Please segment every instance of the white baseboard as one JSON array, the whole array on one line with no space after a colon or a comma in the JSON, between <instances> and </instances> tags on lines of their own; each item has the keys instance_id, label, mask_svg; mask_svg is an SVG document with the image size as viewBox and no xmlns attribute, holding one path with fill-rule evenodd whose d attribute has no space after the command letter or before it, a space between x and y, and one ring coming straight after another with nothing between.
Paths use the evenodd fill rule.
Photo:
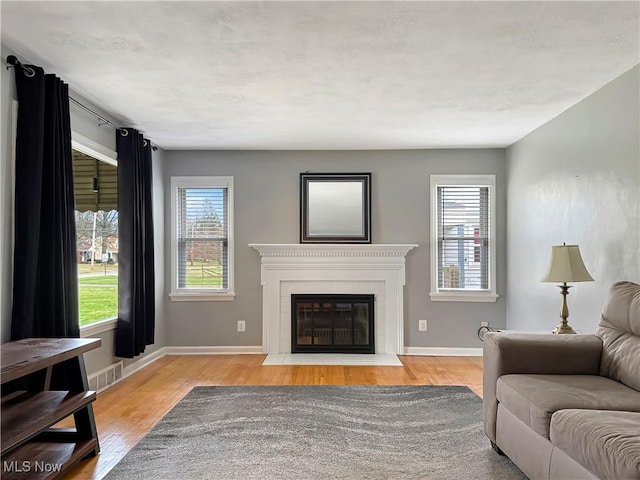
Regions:
<instances>
[{"instance_id":1,"label":"white baseboard","mask_svg":"<svg viewBox=\"0 0 640 480\"><path fill-rule=\"evenodd\" d=\"M160 348L152 353L145 356L124 368L123 379L133 374L165 356L172 355L224 355L247 354L263 354L262 346L166 346ZM404 355L426 356L482 356L483 348L449 347L405 347L404 351Z\"/></svg>"},{"instance_id":2,"label":"white baseboard","mask_svg":"<svg viewBox=\"0 0 640 480\"><path fill-rule=\"evenodd\" d=\"M200 355L241 354L262 354L262 346L164 346L165 355Z\"/></svg>"},{"instance_id":3,"label":"white baseboard","mask_svg":"<svg viewBox=\"0 0 640 480\"><path fill-rule=\"evenodd\" d=\"M405 347L405 355L428 356L482 356L483 352L483 348L457 347Z\"/></svg>"},{"instance_id":4,"label":"white baseboard","mask_svg":"<svg viewBox=\"0 0 640 480\"><path fill-rule=\"evenodd\" d=\"M154 362L165 356L166 354L164 351L166 347L162 347L157 350L139 359L133 363L124 367L123 379L142 369Z\"/></svg>"}]
</instances>

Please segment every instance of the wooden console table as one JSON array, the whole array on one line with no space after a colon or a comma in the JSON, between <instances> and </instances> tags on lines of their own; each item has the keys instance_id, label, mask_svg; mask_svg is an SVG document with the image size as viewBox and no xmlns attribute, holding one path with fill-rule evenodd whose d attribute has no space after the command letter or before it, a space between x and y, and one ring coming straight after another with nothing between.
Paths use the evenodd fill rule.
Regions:
<instances>
[{"instance_id":1,"label":"wooden console table","mask_svg":"<svg viewBox=\"0 0 640 480\"><path fill-rule=\"evenodd\" d=\"M97 394L89 390L84 362L83 353L99 347L101 339L56 338L52 339L38 339L33 338L1 344L1 368L0 377L3 391L1 401L1 452L2 458L1 475L3 479L54 479L79 459L99 453L99 444L92 406ZM50 428L72 414L75 420L75 429Z\"/></svg>"}]
</instances>

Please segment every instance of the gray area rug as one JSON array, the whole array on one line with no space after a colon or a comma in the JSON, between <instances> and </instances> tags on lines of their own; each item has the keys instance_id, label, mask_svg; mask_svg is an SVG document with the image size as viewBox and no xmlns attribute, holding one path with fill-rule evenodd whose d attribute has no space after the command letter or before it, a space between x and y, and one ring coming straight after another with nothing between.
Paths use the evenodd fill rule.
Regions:
<instances>
[{"instance_id":1,"label":"gray area rug","mask_svg":"<svg viewBox=\"0 0 640 480\"><path fill-rule=\"evenodd\" d=\"M481 399L466 387L452 386L279 386L275 387L196 387L165 416L154 428L107 476L108 480L165 479L289 479L293 480L338 479L418 479L437 480L441 479L518 480L527 479L508 459L495 454L483 432Z\"/></svg>"}]
</instances>

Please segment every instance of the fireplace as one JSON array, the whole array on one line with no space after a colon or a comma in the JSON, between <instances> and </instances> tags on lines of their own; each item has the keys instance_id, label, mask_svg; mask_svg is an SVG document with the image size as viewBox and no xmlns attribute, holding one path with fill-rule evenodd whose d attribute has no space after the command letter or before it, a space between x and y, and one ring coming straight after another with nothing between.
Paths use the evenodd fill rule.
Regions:
<instances>
[{"instance_id":1,"label":"fireplace","mask_svg":"<svg viewBox=\"0 0 640 480\"><path fill-rule=\"evenodd\" d=\"M291 303L292 336L291 353L375 353L374 330L374 295L332 294L291 294Z\"/></svg>"},{"instance_id":2,"label":"fireplace","mask_svg":"<svg viewBox=\"0 0 640 480\"><path fill-rule=\"evenodd\" d=\"M292 329L291 294L352 294L375 295L374 310L375 335L373 339L376 355L394 355L404 353L404 342L403 287L405 283L405 256L415 245L368 244L364 245L306 244L251 244L261 255L261 283L263 287L263 351L268 354L292 354Z\"/></svg>"}]
</instances>

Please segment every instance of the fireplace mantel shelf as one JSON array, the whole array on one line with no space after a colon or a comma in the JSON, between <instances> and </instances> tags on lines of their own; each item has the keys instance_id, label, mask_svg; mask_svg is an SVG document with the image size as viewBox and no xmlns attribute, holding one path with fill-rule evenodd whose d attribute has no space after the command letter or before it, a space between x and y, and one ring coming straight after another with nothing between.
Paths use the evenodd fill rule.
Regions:
<instances>
[{"instance_id":1,"label":"fireplace mantel shelf","mask_svg":"<svg viewBox=\"0 0 640 480\"><path fill-rule=\"evenodd\" d=\"M291 354L291 294L375 294L375 353L396 355L404 351L403 287L405 283L405 255L418 245L412 244L263 244L252 243L248 245L261 253L261 282L263 286L263 352L270 354Z\"/></svg>"},{"instance_id":2,"label":"fireplace mantel shelf","mask_svg":"<svg viewBox=\"0 0 640 480\"><path fill-rule=\"evenodd\" d=\"M249 244L249 246L257 250L262 257L315 257L319 256L326 257L349 256L399 256L403 257L412 249L418 246L417 244Z\"/></svg>"}]
</instances>

